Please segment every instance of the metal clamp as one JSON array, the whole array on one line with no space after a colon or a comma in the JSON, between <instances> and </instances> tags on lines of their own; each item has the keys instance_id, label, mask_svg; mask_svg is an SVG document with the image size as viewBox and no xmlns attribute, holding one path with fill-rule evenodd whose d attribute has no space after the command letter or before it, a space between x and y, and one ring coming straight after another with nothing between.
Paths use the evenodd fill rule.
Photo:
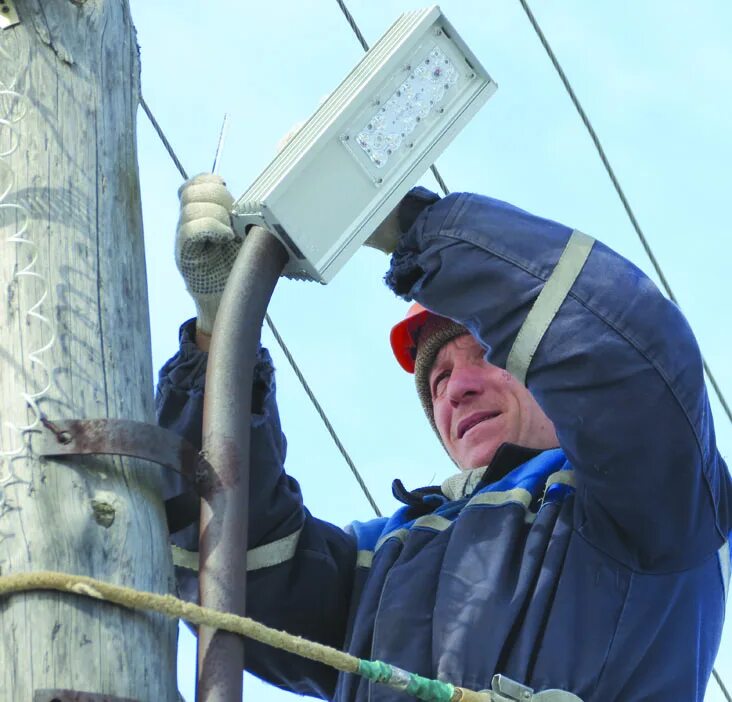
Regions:
<instances>
[{"instance_id":1,"label":"metal clamp","mask_svg":"<svg viewBox=\"0 0 732 702\"><path fill-rule=\"evenodd\" d=\"M11 27L20 23L20 20L17 14L13 0L0 0L0 29L5 29Z\"/></svg>"},{"instance_id":2,"label":"metal clamp","mask_svg":"<svg viewBox=\"0 0 732 702\"><path fill-rule=\"evenodd\" d=\"M492 679L491 685L493 702L583 702L579 697L567 691L556 689L545 690L537 693L530 687L517 682L501 674L495 674Z\"/></svg>"},{"instance_id":3,"label":"metal clamp","mask_svg":"<svg viewBox=\"0 0 732 702\"><path fill-rule=\"evenodd\" d=\"M167 499L165 504L170 532L175 533L197 519L199 504L197 496L211 490L217 481L209 464L191 443L169 430L147 423L121 419L77 419L52 421L42 416L43 431L34 440L33 446L36 453L45 458L68 457L78 455L122 455L156 463L181 475L194 491L195 496L189 492Z\"/></svg>"}]
</instances>

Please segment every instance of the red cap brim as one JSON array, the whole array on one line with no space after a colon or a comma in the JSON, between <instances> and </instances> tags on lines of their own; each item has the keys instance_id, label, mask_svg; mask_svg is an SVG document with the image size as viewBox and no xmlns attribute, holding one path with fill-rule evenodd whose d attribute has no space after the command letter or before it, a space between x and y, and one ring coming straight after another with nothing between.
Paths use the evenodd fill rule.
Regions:
<instances>
[{"instance_id":1,"label":"red cap brim","mask_svg":"<svg viewBox=\"0 0 732 702\"><path fill-rule=\"evenodd\" d=\"M390 340L393 352L397 360L403 369L410 373L414 373L417 347L417 340L421 329L433 313L427 310L423 310L414 315L407 317L392 328L390 335Z\"/></svg>"}]
</instances>

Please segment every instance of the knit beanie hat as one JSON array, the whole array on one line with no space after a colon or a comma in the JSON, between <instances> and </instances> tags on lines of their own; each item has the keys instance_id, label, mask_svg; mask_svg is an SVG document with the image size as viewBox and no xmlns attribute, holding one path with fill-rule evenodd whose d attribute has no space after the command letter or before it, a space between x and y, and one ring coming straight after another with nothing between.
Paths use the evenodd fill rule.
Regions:
<instances>
[{"instance_id":1,"label":"knit beanie hat","mask_svg":"<svg viewBox=\"0 0 732 702\"><path fill-rule=\"evenodd\" d=\"M470 333L465 327L447 318L434 315L426 322L420 331L417 343L414 371L416 387L419 398L429 421L441 442L441 438L435 422L429 380L430 371L439 352L445 344L460 336Z\"/></svg>"}]
</instances>

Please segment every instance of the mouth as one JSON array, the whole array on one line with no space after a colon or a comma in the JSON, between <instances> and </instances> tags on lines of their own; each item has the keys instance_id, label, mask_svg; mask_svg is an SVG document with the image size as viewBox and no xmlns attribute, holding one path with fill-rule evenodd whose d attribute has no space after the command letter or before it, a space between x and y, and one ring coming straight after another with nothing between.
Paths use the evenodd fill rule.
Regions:
<instances>
[{"instance_id":1,"label":"mouth","mask_svg":"<svg viewBox=\"0 0 732 702\"><path fill-rule=\"evenodd\" d=\"M457 428L458 439L462 439L467 432L479 424L495 418L501 413L497 411L485 411L472 414L460 421Z\"/></svg>"}]
</instances>

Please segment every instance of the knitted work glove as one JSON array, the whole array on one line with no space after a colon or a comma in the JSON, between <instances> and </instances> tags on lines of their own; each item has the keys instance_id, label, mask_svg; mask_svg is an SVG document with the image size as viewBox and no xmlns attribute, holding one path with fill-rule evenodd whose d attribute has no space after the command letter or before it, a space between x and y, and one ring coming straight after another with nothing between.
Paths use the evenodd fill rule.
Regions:
<instances>
[{"instance_id":1,"label":"knitted work glove","mask_svg":"<svg viewBox=\"0 0 732 702\"><path fill-rule=\"evenodd\" d=\"M212 174L200 174L185 182L179 190L180 206L180 215L177 228L175 251L176 262L197 309L197 330L210 336L225 285L242 242L231 226L230 213L234 199L228 191L222 178Z\"/></svg>"}]
</instances>

